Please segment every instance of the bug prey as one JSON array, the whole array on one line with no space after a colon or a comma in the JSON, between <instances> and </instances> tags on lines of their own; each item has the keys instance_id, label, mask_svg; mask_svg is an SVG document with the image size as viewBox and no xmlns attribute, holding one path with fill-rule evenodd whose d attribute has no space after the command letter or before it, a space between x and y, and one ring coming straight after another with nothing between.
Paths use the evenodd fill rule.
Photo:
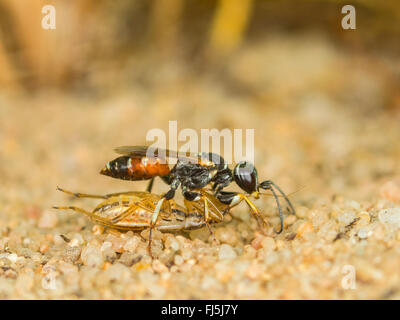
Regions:
<instances>
[{"instance_id":1,"label":"bug prey","mask_svg":"<svg viewBox=\"0 0 400 320\"><path fill-rule=\"evenodd\" d=\"M87 215L94 222L112 228L122 230L131 230L136 231L150 228L148 247L151 255L152 232L151 232L153 224L156 229L163 232L172 232L189 230L201 228L209 224L204 219L204 211L203 202L190 202L185 199L185 207L179 205L173 200L166 201L160 209L160 214L157 220L153 223L152 222L154 211L161 198L161 196L146 192L125 192L102 195L96 195L80 193L76 193L59 188L56 189L70 195L80 198L90 198L101 199L104 200L91 211L74 206L53 206L54 209L70 210ZM227 212L228 206L218 202L212 194L204 192L204 196L209 204L210 220L211 223L220 222L223 220L223 215Z\"/></svg>"}]
</instances>

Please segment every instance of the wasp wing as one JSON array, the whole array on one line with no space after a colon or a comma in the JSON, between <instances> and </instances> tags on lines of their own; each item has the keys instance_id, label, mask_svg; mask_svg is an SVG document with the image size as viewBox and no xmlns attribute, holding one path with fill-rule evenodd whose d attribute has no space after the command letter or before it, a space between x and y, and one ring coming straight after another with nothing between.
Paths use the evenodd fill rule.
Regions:
<instances>
[{"instance_id":1,"label":"wasp wing","mask_svg":"<svg viewBox=\"0 0 400 320\"><path fill-rule=\"evenodd\" d=\"M174 158L184 162L184 161L194 163L198 163L200 159L199 155L194 153L186 152L179 152L167 149L148 147L150 146L122 146L114 149L116 153L133 157L141 158L146 157L150 159L160 159L161 161L165 161L169 158Z\"/></svg>"}]
</instances>

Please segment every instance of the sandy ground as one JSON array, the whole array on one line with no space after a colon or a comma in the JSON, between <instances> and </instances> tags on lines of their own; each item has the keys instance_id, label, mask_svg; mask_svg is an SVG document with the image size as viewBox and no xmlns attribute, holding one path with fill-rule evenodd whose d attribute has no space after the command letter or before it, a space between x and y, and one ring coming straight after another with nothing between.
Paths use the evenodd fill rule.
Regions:
<instances>
[{"instance_id":1,"label":"sandy ground","mask_svg":"<svg viewBox=\"0 0 400 320\"><path fill-rule=\"evenodd\" d=\"M139 78L120 74L117 82L129 84L115 86L112 94L89 95L69 95L49 90L30 96L1 94L0 102L0 298L47 299L208 299L396 299L400 298L400 137L399 114L390 107L399 105L399 97L387 74L398 62L377 56L356 54L340 50L318 34L298 37L275 37L247 46L234 57L222 73L191 72L178 62L151 66L159 72L144 72ZM145 183L116 180L97 174L106 162L114 158L113 148L120 145L145 145L146 132L153 128L168 129L168 120L177 120L179 128L255 128L256 162L260 179L272 179L291 195L298 214L286 218L284 232L277 236L272 230L280 225L273 200L267 197L256 202L270 226L263 236L244 205L232 210L233 217L214 227L219 244L213 244L206 229L177 234L156 233L154 245L155 259L150 258L146 250L147 231L121 233L99 227L80 214L54 211L52 205L74 205L90 209L98 202L91 199L74 199L56 191L56 185L75 191L101 194L145 188ZM155 193L166 192L166 186L157 181ZM92 77L100 82L110 74L100 72Z\"/></svg>"}]
</instances>

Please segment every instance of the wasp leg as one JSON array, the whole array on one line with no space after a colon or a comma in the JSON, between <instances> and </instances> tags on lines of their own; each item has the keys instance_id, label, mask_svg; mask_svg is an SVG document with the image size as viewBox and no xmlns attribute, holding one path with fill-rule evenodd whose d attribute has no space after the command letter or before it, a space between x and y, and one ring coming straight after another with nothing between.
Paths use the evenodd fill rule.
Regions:
<instances>
[{"instance_id":1,"label":"wasp leg","mask_svg":"<svg viewBox=\"0 0 400 320\"><path fill-rule=\"evenodd\" d=\"M184 191L183 195L184 195L185 199L189 201L189 203L201 200L203 201L204 218L204 222L213 238L213 242L217 242L215 235L210 225L210 221L213 219L219 222L223 221L223 215L220 211L215 205L215 204L206 197L203 192L200 191L201 193L196 192ZM207 204L211 204L211 205L215 210L215 211L212 215L209 209L209 205Z\"/></svg>"},{"instance_id":2,"label":"wasp leg","mask_svg":"<svg viewBox=\"0 0 400 320\"><path fill-rule=\"evenodd\" d=\"M230 206L229 209L239 204L243 201L245 201L247 205L248 205L250 209L252 214L256 219L260 229L264 231L266 224L259 211L249 198L245 195L240 193L234 192L225 192L221 191L220 193L216 194L216 198L217 197L219 201Z\"/></svg>"},{"instance_id":3,"label":"wasp leg","mask_svg":"<svg viewBox=\"0 0 400 320\"><path fill-rule=\"evenodd\" d=\"M149 183L146 189L146 192L151 193L153 187L154 181L155 178L153 176L149 182Z\"/></svg>"},{"instance_id":4,"label":"wasp leg","mask_svg":"<svg viewBox=\"0 0 400 320\"><path fill-rule=\"evenodd\" d=\"M261 215L259 211L252 202L246 195L240 194L241 198L247 203L253 214L257 220L258 223L261 230L263 230L265 226L265 222Z\"/></svg>"}]
</instances>

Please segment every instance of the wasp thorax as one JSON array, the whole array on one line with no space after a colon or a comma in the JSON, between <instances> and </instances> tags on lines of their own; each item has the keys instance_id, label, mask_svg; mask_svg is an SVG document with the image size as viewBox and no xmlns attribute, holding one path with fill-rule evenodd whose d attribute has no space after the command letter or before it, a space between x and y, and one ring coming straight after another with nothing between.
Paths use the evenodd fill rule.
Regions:
<instances>
[{"instance_id":1,"label":"wasp thorax","mask_svg":"<svg viewBox=\"0 0 400 320\"><path fill-rule=\"evenodd\" d=\"M250 194L256 191L257 191L258 177L257 171L253 164L249 163L251 162L243 161L245 162L239 162L235 167L233 174L234 179L237 185L246 192Z\"/></svg>"}]
</instances>

